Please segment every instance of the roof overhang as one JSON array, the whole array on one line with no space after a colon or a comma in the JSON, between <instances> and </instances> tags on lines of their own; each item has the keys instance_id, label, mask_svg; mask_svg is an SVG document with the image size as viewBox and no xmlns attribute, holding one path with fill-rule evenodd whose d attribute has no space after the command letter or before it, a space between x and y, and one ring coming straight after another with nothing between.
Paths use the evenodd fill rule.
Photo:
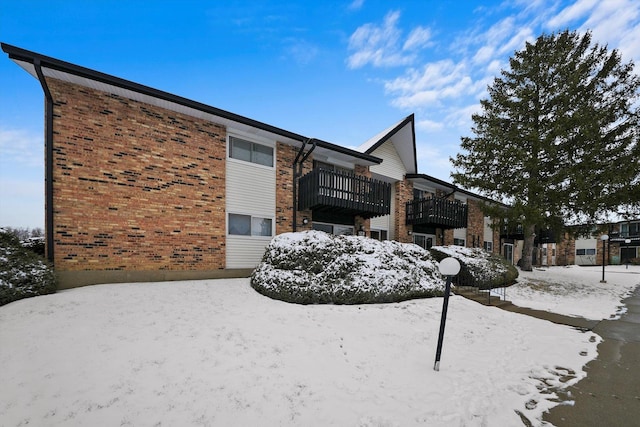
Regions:
<instances>
[{"instance_id":1,"label":"roof overhang","mask_svg":"<svg viewBox=\"0 0 640 427\"><path fill-rule=\"evenodd\" d=\"M357 148L366 154L370 154L386 142L391 139L395 149L404 165L407 173L412 174L417 173L417 162L415 138L415 130L414 113L399 122L381 132Z\"/></svg>"},{"instance_id":2,"label":"roof overhang","mask_svg":"<svg viewBox=\"0 0 640 427\"><path fill-rule=\"evenodd\" d=\"M237 130L249 135L253 134L289 145L299 146L312 139L311 138L217 108L163 91L63 61L3 43L1 43L2 50L17 64L37 79L36 64L39 64L45 77L56 79L127 98L200 119L220 124L231 130ZM382 163L381 158L316 139L315 153L343 162L369 166Z\"/></svg>"},{"instance_id":3,"label":"roof overhang","mask_svg":"<svg viewBox=\"0 0 640 427\"><path fill-rule=\"evenodd\" d=\"M416 184L423 187L441 191L446 193L455 194L461 194L475 201L479 201L495 205L499 205L508 208L509 206L501 202L496 201L489 198L458 187L453 184L425 174L407 174L406 178Z\"/></svg>"},{"instance_id":4,"label":"roof overhang","mask_svg":"<svg viewBox=\"0 0 640 427\"><path fill-rule=\"evenodd\" d=\"M452 184L434 177L424 174L407 174L406 177L408 180L413 182L414 184L418 184L424 187L449 193L452 193L458 190L456 186Z\"/></svg>"}]
</instances>

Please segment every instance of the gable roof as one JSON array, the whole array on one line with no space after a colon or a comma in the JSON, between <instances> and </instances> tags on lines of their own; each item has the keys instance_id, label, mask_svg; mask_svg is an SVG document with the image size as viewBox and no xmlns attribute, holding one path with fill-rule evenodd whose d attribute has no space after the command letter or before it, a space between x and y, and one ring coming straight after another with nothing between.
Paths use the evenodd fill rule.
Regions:
<instances>
[{"instance_id":1,"label":"gable roof","mask_svg":"<svg viewBox=\"0 0 640 427\"><path fill-rule=\"evenodd\" d=\"M300 146L300 143L306 143L312 139L316 141L316 152L341 160L367 166L381 163L383 160L372 155L313 138L308 137L192 100L117 77L0 42L2 50L17 64L38 80L36 65L42 68L44 76L110 93L116 94L124 97L220 124L252 134L258 134L291 145Z\"/></svg>"},{"instance_id":2,"label":"gable roof","mask_svg":"<svg viewBox=\"0 0 640 427\"><path fill-rule=\"evenodd\" d=\"M417 162L415 138L415 129L414 114L411 114L396 124L384 130L367 141L357 149L367 154L371 154L382 145L389 140L393 143L394 147L405 167L407 173L413 174L417 173Z\"/></svg>"}]
</instances>

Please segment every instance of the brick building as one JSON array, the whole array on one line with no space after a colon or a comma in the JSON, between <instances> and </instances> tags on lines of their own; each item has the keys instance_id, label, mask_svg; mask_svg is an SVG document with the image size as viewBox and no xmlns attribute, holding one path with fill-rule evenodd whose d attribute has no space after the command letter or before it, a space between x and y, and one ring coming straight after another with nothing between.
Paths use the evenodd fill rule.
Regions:
<instances>
[{"instance_id":1,"label":"brick building","mask_svg":"<svg viewBox=\"0 0 640 427\"><path fill-rule=\"evenodd\" d=\"M1 48L19 65L39 81L45 96L45 228L47 257L53 262L62 288L109 282L167 280L245 276L257 265L269 240L279 233L312 229L335 233L361 234L372 238L413 242L424 247L439 244L456 244L505 254L512 262L518 262L518 239L501 234L482 213L478 204L489 200L417 171L414 118L411 114L354 150L305 136L191 100L3 43Z\"/></svg>"}]
</instances>

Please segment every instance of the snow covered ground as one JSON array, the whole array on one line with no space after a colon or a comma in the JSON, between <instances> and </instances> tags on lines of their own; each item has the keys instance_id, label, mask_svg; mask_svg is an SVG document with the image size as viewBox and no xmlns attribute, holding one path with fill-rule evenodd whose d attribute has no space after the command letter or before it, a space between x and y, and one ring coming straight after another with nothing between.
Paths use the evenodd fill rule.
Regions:
<instances>
[{"instance_id":1,"label":"snow covered ground","mask_svg":"<svg viewBox=\"0 0 640 427\"><path fill-rule=\"evenodd\" d=\"M454 296L450 301L440 372L433 368L443 298L364 306L295 305L269 299L252 290L247 279L103 285L75 289L19 301L0 307L0 425L5 426L303 426L522 426L518 412L540 426L542 412L553 405L554 387L564 387L586 376L581 367L596 356L600 339L596 334L488 307ZM618 290L603 292L599 282L587 287L582 270L556 268L523 276L570 284L571 292L543 286L533 294L520 289L518 303L543 295L556 310L568 303L589 318L614 315L622 294L640 282L640 275L610 274L608 287ZM592 293L597 294L598 308L591 302ZM508 299L516 296L515 290L508 290ZM574 271L579 279L569 279Z\"/></svg>"},{"instance_id":2,"label":"snow covered ground","mask_svg":"<svg viewBox=\"0 0 640 427\"><path fill-rule=\"evenodd\" d=\"M605 279L607 283L600 283L602 276L602 266L591 266L585 267L575 266L535 269L531 272L520 272L519 283L506 289L506 299L520 306L543 310L566 315L583 317L594 320L617 318L626 311L620 301L630 295L640 283L640 266L618 266L605 266Z\"/></svg>"}]
</instances>

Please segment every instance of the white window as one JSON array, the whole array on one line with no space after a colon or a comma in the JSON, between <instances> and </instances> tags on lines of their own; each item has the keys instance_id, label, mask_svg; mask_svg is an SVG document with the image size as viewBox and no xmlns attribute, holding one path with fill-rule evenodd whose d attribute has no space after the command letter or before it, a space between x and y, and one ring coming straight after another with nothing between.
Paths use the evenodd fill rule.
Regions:
<instances>
[{"instance_id":1,"label":"white window","mask_svg":"<svg viewBox=\"0 0 640 427\"><path fill-rule=\"evenodd\" d=\"M333 234L338 235L354 235L354 227L350 226L340 225L334 225L333 228Z\"/></svg>"},{"instance_id":2,"label":"white window","mask_svg":"<svg viewBox=\"0 0 640 427\"><path fill-rule=\"evenodd\" d=\"M465 244L465 239L455 238L454 239L454 245L463 246L464 248Z\"/></svg>"},{"instance_id":3,"label":"white window","mask_svg":"<svg viewBox=\"0 0 640 427\"><path fill-rule=\"evenodd\" d=\"M352 226L315 222L314 220L312 227L313 230L325 232L329 234L340 235L354 235L354 227Z\"/></svg>"},{"instance_id":4,"label":"white window","mask_svg":"<svg viewBox=\"0 0 640 427\"><path fill-rule=\"evenodd\" d=\"M239 214L228 214L228 235L254 236L272 236L272 219Z\"/></svg>"},{"instance_id":5,"label":"white window","mask_svg":"<svg viewBox=\"0 0 640 427\"><path fill-rule=\"evenodd\" d=\"M576 255L579 256L592 255L596 255L596 249L576 249Z\"/></svg>"},{"instance_id":6,"label":"white window","mask_svg":"<svg viewBox=\"0 0 640 427\"><path fill-rule=\"evenodd\" d=\"M640 223L635 222L633 223L624 223L620 225L620 233L622 237L637 236L640 232Z\"/></svg>"},{"instance_id":7,"label":"white window","mask_svg":"<svg viewBox=\"0 0 640 427\"><path fill-rule=\"evenodd\" d=\"M388 240L388 231L386 230L379 230L371 229L370 232L370 237L376 240L385 241L383 240Z\"/></svg>"},{"instance_id":8,"label":"white window","mask_svg":"<svg viewBox=\"0 0 640 427\"><path fill-rule=\"evenodd\" d=\"M434 238L435 236L431 235L427 235L415 233L413 233L413 243L425 249L429 249L433 246Z\"/></svg>"},{"instance_id":9,"label":"white window","mask_svg":"<svg viewBox=\"0 0 640 427\"><path fill-rule=\"evenodd\" d=\"M493 251L493 242L488 241L484 241L484 242L483 246L486 251L491 252Z\"/></svg>"},{"instance_id":10,"label":"white window","mask_svg":"<svg viewBox=\"0 0 640 427\"><path fill-rule=\"evenodd\" d=\"M268 146L256 143L235 137L231 136L229 138L229 157L235 159L249 162L265 166L273 167L274 161L273 148Z\"/></svg>"}]
</instances>

